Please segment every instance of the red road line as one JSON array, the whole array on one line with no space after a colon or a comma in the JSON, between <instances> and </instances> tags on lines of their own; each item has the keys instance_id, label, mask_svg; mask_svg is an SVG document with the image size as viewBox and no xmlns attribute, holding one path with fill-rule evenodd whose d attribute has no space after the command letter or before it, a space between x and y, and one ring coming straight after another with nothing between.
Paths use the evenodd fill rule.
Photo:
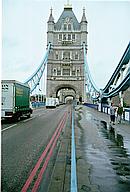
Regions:
<instances>
[{"instance_id":1,"label":"red road line","mask_svg":"<svg viewBox=\"0 0 130 192\"><path fill-rule=\"evenodd\" d=\"M49 161L53 153L53 151L55 147L57 141L63 128L65 124L66 119L65 118L63 123L64 124L62 124L60 129L56 137L50 150L44 163L42 168L41 169L37 179L33 187L32 192L36 192L38 190L40 183L42 179L42 175L43 177L44 172L46 169Z\"/></svg>"},{"instance_id":2,"label":"red road line","mask_svg":"<svg viewBox=\"0 0 130 192\"><path fill-rule=\"evenodd\" d=\"M48 144L46 148L39 159L35 166L30 175L26 181L26 182L23 187L21 191L22 192L26 192L33 179L36 174L36 173L40 166L50 147L58 131L59 129L60 131L60 127L62 124L66 115L66 112L61 119L62 119L59 124L51 139Z\"/></svg>"}]
</instances>

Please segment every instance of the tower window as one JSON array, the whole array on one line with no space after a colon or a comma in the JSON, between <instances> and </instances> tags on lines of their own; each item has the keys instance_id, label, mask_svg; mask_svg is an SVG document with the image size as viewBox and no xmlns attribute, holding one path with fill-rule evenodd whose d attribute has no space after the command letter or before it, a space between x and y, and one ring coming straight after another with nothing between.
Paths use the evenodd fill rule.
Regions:
<instances>
[{"instance_id":1,"label":"tower window","mask_svg":"<svg viewBox=\"0 0 130 192\"><path fill-rule=\"evenodd\" d=\"M56 69L54 67L53 71L53 75L56 76Z\"/></svg>"},{"instance_id":2,"label":"tower window","mask_svg":"<svg viewBox=\"0 0 130 192\"><path fill-rule=\"evenodd\" d=\"M70 69L63 69L63 75L70 76Z\"/></svg>"},{"instance_id":3,"label":"tower window","mask_svg":"<svg viewBox=\"0 0 130 192\"><path fill-rule=\"evenodd\" d=\"M72 40L75 40L75 34L72 34Z\"/></svg>"},{"instance_id":4,"label":"tower window","mask_svg":"<svg viewBox=\"0 0 130 192\"><path fill-rule=\"evenodd\" d=\"M63 35L63 40L66 40L66 34Z\"/></svg>"},{"instance_id":5,"label":"tower window","mask_svg":"<svg viewBox=\"0 0 130 192\"><path fill-rule=\"evenodd\" d=\"M64 52L63 55L63 59L68 60L66 59L70 59L70 52Z\"/></svg>"},{"instance_id":6,"label":"tower window","mask_svg":"<svg viewBox=\"0 0 130 192\"><path fill-rule=\"evenodd\" d=\"M71 30L71 24L68 24L68 30Z\"/></svg>"},{"instance_id":7,"label":"tower window","mask_svg":"<svg viewBox=\"0 0 130 192\"><path fill-rule=\"evenodd\" d=\"M66 32L67 28L67 24L64 24L64 29Z\"/></svg>"},{"instance_id":8,"label":"tower window","mask_svg":"<svg viewBox=\"0 0 130 192\"><path fill-rule=\"evenodd\" d=\"M62 40L62 34L59 34L59 40Z\"/></svg>"},{"instance_id":9,"label":"tower window","mask_svg":"<svg viewBox=\"0 0 130 192\"><path fill-rule=\"evenodd\" d=\"M57 67L57 75L59 75L60 77L61 73L61 68L60 67L61 66Z\"/></svg>"},{"instance_id":10,"label":"tower window","mask_svg":"<svg viewBox=\"0 0 130 192\"><path fill-rule=\"evenodd\" d=\"M78 53L76 52L75 57L76 61L78 58Z\"/></svg>"},{"instance_id":11,"label":"tower window","mask_svg":"<svg viewBox=\"0 0 130 192\"><path fill-rule=\"evenodd\" d=\"M55 54L57 61L58 59L58 53L56 51L56 56Z\"/></svg>"},{"instance_id":12,"label":"tower window","mask_svg":"<svg viewBox=\"0 0 130 192\"><path fill-rule=\"evenodd\" d=\"M61 70L57 70L57 75L60 76L61 74Z\"/></svg>"},{"instance_id":13,"label":"tower window","mask_svg":"<svg viewBox=\"0 0 130 192\"><path fill-rule=\"evenodd\" d=\"M77 72L77 76L80 76L80 70L78 68Z\"/></svg>"},{"instance_id":14,"label":"tower window","mask_svg":"<svg viewBox=\"0 0 130 192\"><path fill-rule=\"evenodd\" d=\"M72 71L72 75L75 76L76 72L75 74L75 71Z\"/></svg>"},{"instance_id":15,"label":"tower window","mask_svg":"<svg viewBox=\"0 0 130 192\"><path fill-rule=\"evenodd\" d=\"M68 40L71 40L71 34L68 34Z\"/></svg>"}]
</instances>

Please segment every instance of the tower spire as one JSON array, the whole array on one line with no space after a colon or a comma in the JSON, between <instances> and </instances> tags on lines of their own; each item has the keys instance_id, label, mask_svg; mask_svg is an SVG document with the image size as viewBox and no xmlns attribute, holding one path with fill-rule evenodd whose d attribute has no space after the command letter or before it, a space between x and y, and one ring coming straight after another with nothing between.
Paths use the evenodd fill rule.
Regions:
<instances>
[{"instance_id":1,"label":"tower spire","mask_svg":"<svg viewBox=\"0 0 130 192\"><path fill-rule=\"evenodd\" d=\"M85 14L85 7L83 7L83 13L82 17L81 22L87 22L87 20Z\"/></svg>"},{"instance_id":2,"label":"tower spire","mask_svg":"<svg viewBox=\"0 0 130 192\"><path fill-rule=\"evenodd\" d=\"M72 8L72 5L70 4L70 0L67 0L67 4L64 5L64 8Z\"/></svg>"},{"instance_id":3,"label":"tower spire","mask_svg":"<svg viewBox=\"0 0 130 192\"><path fill-rule=\"evenodd\" d=\"M54 22L54 17L53 19L52 10L53 10L51 6L50 12L49 21Z\"/></svg>"}]
</instances>

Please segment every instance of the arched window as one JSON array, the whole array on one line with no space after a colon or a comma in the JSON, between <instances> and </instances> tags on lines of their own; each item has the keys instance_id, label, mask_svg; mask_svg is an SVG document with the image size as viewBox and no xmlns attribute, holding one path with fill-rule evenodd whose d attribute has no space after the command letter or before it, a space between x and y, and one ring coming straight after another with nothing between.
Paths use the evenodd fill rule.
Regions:
<instances>
[{"instance_id":1,"label":"arched window","mask_svg":"<svg viewBox=\"0 0 130 192\"><path fill-rule=\"evenodd\" d=\"M70 52L63 52L63 59L66 60L70 59Z\"/></svg>"},{"instance_id":2,"label":"arched window","mask_svg":"<svg viewBox=\"0 0 130 192\"><path fill-rule=\"evenodd\" d=\"M53 71L53 75L56 76L56 68L54 68Z\"/></svg>"},{"instance_id":3,"label":"arched window","mask_svg":"<svg viewBox=\"0 0 130 192\"><path fill-rule=\"evenodd\" d=\"M65 32L67 29L67 24L65 22L64 27Z\"/></svg>"},{"instance_id":4,"label":"arched window","mask_svg":"<svg viewBox=\"0 0 130 192\"><path fill-rule=\"evenodd\" d=\"M71 24L68 24L68 30L71 30Z\"/></svg>"}]
</instances>

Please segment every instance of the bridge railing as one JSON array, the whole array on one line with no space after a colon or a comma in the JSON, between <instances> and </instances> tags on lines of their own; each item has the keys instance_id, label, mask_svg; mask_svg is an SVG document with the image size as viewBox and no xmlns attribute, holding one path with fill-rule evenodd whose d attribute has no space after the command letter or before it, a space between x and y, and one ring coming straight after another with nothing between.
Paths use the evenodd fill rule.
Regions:
<instances>
[{"instance_id":1,"label":"bridge railing","mask_svg":"<svg viewBox=\"0 0 130 192\"><path fill-rule=\"evenodd\" d=\"M93 108L97 110L110 115L110 106L108 105L102 105L101 108L99 104L95 104L85 103L84 105L88 107ZM122 120L126 121L130 123L130 108L124 108L124 111L122 116ZM117 113L115 113L116 118L117 117Z\"/></svg>"},{"instance_id":2,"label":"bridge railing","mask_svg":"<svg viewBox=\"0 0 130 192\"><path fill-rule=\"evenodd\" d=\"M45 102L33 101L35 102L31 102L32 108L35 108L33 109L45 106Z\"/></svg>"}]
</instances>

